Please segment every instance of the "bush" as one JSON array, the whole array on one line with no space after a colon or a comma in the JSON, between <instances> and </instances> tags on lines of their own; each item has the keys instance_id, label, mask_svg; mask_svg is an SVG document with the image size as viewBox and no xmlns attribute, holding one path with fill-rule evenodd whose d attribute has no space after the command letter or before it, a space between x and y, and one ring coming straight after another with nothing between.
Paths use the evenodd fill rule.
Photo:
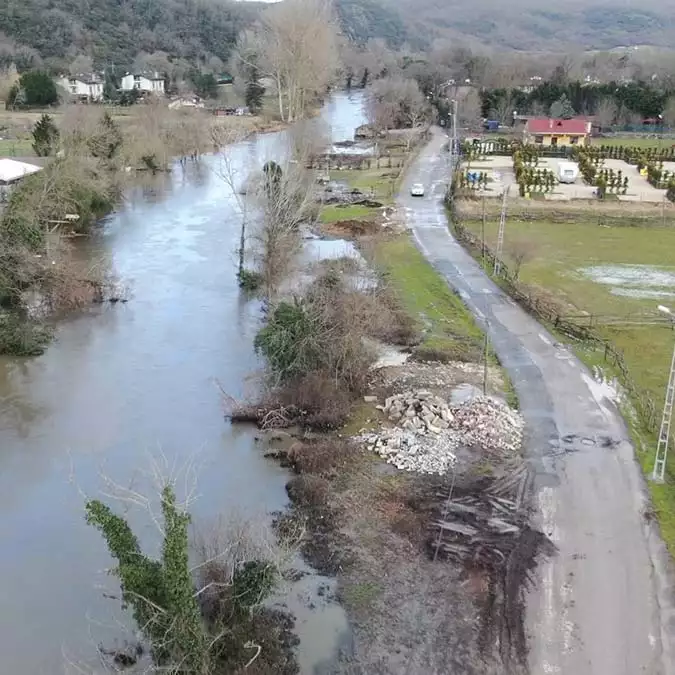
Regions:
<instances>
[{"instance_id":1,"label":"bush","mask_svg":"<svg viewBox=\"0 0 675 675\"><path fill-rule=\"evenodd\" d=\"M666 195L667 199L671 201L671 202L675 202L675 178L670 178L668 183Z\"/></svg>"},{"instance_id":2,"label":"bush","mask_svg":"<svg viewBox=\"0 0 675 675\"><path fill-rule=\"evenodd\" d=\"M46 72L42 71L30 71L23 74L17 84L12 87L7 102L10 107L29 107L34 106L41 107L53 105L58 102L58 96L56 86L50 75Z\"/></svg>"},{"instance_id":3,"label":"bush","mask_svg":"<svg viewBox=\"0 0 675 675\"><path fill-rule=\"evenodd\" d=\"M355 458L359 453L358 449L351 443L342 439L333 438L314 442L297 443L291 447L288 456L289 463L298 474L312 474L327 478L332 478L338 470L348 469L353 463Z\"/></svg>"},{"instance_id":4,"label":"bush","mask_svg":"<svg viewBox=\"0 0 675 675\"><path fill-rule=\"evenodd\" d=\"M277 392L277 400L279 405L285 408L296 409L299 414L297 421L304 427L319 431L325 431L340 428L347 422L351 409L350 395L336 383L336 381L325 374L315 372L301 376L283 385Z\"/></svg>"},{"instance_id":5,"label":"bush","mask_svg":"<svg viewBox=\"0 0 675 675\"><path fill-rule=\"evenodd\" d=\"M59 136L59 132L51 117L44 113L41 118L36 123L32 131L33 141L32 147L36 155L41 157L48 156L52 154L58 142Z\"/></svg>"},{"instance_id":6,"label":"bush","mask_svg":"<svg viewBox=\"0 0 675 675\"><path fill-rule=\"evenodd\" d=\"M237 275L239 286L241 289L249 292L256 292L261 286L263 281L262 276L260 273L251 270L241 269Z\"/></svg>"},{"instance_id":7,"label":"bush","mask_svg":"<svg viewBox=\"0 0 675 675\"><path fill-rule=\"evenodd\" d=\"M362 391L366 383L368 371L374 356L365 344L364 339L369 333L373 319L373 304L364 301L365 294L346 289L340 275L329 273L318 278L309 290L304 298L281 302L273 309L268 321L255 338L255 347L266 359L274 376L282 383L287 383L310 373L319 373L334 381L338 389L358 393Z\"/></svg>"},{"instance_id":8,"label":"bush","mask_svg":"<svg viewBox=\"0 0 675 675\"><path fill-rule=\"evenodd\" d=\"M51 340L53 334L51 329L35 322L24 319L13 314L0 315L0 354L19 356L37 356L42 354Z\"/></svg>"}]
</instances>

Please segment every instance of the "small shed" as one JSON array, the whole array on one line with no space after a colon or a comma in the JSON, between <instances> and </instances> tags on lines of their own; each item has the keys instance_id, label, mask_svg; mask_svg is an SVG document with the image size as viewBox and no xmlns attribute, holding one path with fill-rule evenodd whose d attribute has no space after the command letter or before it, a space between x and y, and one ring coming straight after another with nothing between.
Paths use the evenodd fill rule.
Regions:
<instances>
[{"instance_id":1,"label":"small shed","mask_svg":"<svg viewBox=\"0 0 675 675\"><path fill-rule=\"evenodd\" d=\"M6 202L13 187L25 177L41 170L42 166L7 158L0 158L0 203Z\"/></svg>"},{"instance_id":2,"label":"small shed","mask_svg":"<svg viewBox=\"0 0 675 675\"><path fill-rule=\"evenodd\" d=\"M6 186L17 182L26 176L40 171L42 167L36 165L7 158L0 158L0 185Z\"/></svg>"}]
</instances>

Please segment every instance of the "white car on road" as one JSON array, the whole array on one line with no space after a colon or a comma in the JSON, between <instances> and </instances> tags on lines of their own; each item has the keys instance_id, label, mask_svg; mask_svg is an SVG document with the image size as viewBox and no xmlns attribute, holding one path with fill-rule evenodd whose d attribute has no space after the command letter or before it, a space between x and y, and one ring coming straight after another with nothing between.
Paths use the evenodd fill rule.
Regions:
<instances>
[{"instance_id":1,"label":"white car on road","mask_svg":"<svg viewBox=\"0 0 675 675\"><path fill-rule=\"evenodd\" d=\"M412 185L410 192L411 196L419 197L423 197L425 193L424 185L420 183L416 183Z\"/></svg>"}]
</instances>

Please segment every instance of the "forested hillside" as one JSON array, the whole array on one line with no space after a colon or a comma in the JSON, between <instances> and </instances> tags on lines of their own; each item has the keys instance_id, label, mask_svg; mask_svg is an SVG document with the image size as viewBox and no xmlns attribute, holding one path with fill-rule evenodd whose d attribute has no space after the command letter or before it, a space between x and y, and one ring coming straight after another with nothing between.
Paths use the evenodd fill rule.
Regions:
<instances>
[{"instance_id":1,"label":"forested hillside","mask_svg":"<svg viewBox=\"0 0 675 675\"><path fill-rule=\"evenodd\" d=\"M590 49L604 49L629 45L648 45L671 46L675 40L675 0L643 0L639 3L629 0L572 0L547 6L538 0L516 0L506 3L502 0L415 0L382 0L384 4L398 10L407 22L416 24L415 33L431 41L435 38L458 38L496 47L505 47L521 50L569 50L574 47Z\"/></svg>"},{"instance_id":2,"label":"forested hillside","mask_svg":"<svg viewBox=\"0 0 675 675\"><path fill-rule=\"evenodd\" d=\"M127 67L139 52L152 53L158 51L193 61L214 56L226 62L241 28L251 21L257 11L256 4L218 0L1 0L0 5L0 30L5 36L0 42L0 60L11 60L12 54L18 54L20 61L28 61L35 52L44 59L69 61L79 54L89 54L98 68L109 63Z\"/></svg>"},{"instance_id":3,"label":"forested hillside","mask_svg":"<svg viewBox=\"0 0 675 675\"><path fill-rule=\"evenodd\" d=\"M383 39L392 47L399 47L406 42L420 43L420 35L411 35L397 10L385 6L378 0L336 0L335 7L344 35L356 43L364 43L371 39Z\"/></svg>"}]
</instances>

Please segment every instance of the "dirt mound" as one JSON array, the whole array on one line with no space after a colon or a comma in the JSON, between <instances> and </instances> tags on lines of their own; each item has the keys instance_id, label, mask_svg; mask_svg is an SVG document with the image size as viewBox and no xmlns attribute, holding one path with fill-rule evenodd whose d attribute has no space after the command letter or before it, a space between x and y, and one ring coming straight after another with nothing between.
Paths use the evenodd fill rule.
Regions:
<instances>
[{"instance_id":1,"label":"dirt mound","mask_svg":"<svg viewBox=\"0 0 675 675\"><path fill-rule=\"evenodd\" d=\"M375 233L381 228L376 220L356 220L349 219L327 224L321 225L322 233L343 237L358 237Z\"/></svg>"}]
</instances>

